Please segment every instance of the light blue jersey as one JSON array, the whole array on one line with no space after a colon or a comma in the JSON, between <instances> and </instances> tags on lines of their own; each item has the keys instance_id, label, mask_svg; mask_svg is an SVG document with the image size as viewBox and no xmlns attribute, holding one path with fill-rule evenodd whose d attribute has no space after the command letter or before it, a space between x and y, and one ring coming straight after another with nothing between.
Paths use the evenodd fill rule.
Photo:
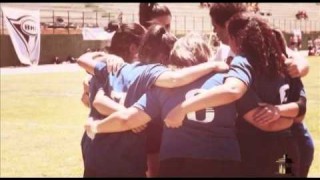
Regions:
<instances>
[{"instance_id":1,"label":"light blue jersey","mask_svg":"<svg viewBox=\"0 0 320 180\"><path fill-rule=\"evenodd\" d=\"M208 108L195 112L188 113L184 120L184 124L179 128L170 128L164 127L160 155L160 159L163 160L171 158L189 158L240 161L240 151L235 131L235 122L237 115L235 103L231 103L229 104L213 108ZM228 74L213 74L205 76L194 82L179 88L172 89L160 88L156 87L150 90L144 95L140 99L134 106L144 111L153 119L164 119L171 109L189 97L195 96L210 89L223 84L226 77L233 77L239 79L249 86L251 78L249 71L251 67L245 58L240 57L231 65L231 69Z\"/></svg>"},{"instance_id":2,"label":"light blue jersey","mask_svg":"<svg viewBox=\"0 0 320 180\"><path fill-rule=\"evenodd\" d=\"M99 157L101 161L109 163L104 163L104 168L108 173L104 176L127 177L134 177L141 176L141 174L145 174L147 168L146 163L146 131L138 133L134 133L131 131L125 131L127 132L105 134L104 141L101 145L102 149L100 150L105 152L103 157ZM105 79L105 81L109 81L109 89L111 97L119 102L124 101L124 106L129 107L140 98L140 96L153 86L157 78L164 72L168 70L166 67L160 64L145 64L138 62L131 64L126 64L114 75L112 75L107 72L105 63L99 62L96 66L94 70L95 75L100 79Z\"/></svg>"}]
</instances>

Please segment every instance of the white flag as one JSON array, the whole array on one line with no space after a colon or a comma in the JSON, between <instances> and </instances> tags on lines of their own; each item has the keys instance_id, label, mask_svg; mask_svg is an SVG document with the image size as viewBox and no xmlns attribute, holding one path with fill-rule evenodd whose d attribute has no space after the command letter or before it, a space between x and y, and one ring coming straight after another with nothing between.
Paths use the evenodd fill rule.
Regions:
<instances>
[{"instance_id":1,"label":"white flag","mask_svg":"<svg viewBox=\"0 0 320 180\"><path fill-rule=\"evenodd\" d=\"M8 31L10 36L17 55L21 63L31 65L37 65L39 61L40 51L40 14L39 10L29 10L5 7L1 7L4 15L4 20Z\"/></svg>"},{"instance_id":2,"label":"white flag","mask_svg":"<svg viewBox=\"0 0 320 180\"><path fill-rule=\"evenodd\" d=\"M112 39L112 38L115 33L115 31L113 32L106 32L102 27L92 28L84 27L82 30L83 40L107 40L107 41Z\"/></svg>"}]
</instances>

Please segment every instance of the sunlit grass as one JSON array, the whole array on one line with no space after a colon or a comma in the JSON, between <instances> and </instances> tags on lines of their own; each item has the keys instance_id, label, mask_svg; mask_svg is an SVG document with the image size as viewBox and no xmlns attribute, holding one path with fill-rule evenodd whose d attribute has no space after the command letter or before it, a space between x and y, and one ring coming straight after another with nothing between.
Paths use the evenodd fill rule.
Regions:
<instances>
[{"instance_id":1,"label":"sunlit grass","mask_svg":"<svg viewBox=\"0 0 320 180\"><path fill-rule=\"evenodd\" d=\"M307 59L309 59L310 67L310 71L308 75L302 79L306 90L307 96L307 114L305 120L305 122L312 136L314 141L315 149L314 160L309 173L309 177L320 177L320 120L319 122L320 116L320 61L320 57L318 56L316 57L311 57Z\"/></svg>"}]
</instances>

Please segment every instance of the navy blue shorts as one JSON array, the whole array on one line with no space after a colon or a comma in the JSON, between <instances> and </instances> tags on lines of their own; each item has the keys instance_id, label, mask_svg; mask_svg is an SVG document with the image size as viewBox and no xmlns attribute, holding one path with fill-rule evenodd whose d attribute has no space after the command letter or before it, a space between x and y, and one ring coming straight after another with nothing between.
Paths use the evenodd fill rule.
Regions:
<instances>
[{"instance_id":1,"label":"navy blue shorts","mask_svg":"<svg viewBox=\"0 0 320 180\"><path fill-rule=\"evenodd\" d=\"M160 149L161 142L162 138L163 124L162 122L155 121L151 121L148 125L146 131L147 131L146 148L147 148L146 150L147 154L150 154L159 153Z\"/></svg>"}]
</instances>

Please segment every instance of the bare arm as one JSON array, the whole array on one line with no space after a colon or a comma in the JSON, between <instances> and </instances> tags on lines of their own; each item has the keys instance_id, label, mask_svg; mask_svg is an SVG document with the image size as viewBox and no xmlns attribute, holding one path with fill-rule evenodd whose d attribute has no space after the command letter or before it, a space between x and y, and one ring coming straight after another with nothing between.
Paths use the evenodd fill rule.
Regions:
<instances>
[{"instance_id":1,"label":"bare arm","mask_svg":"<svg viewBox=\"0 0 320 180\"><path fill-rule=\"evenodd\" d=\"M107 116L117 111L124 110L126 109L123 102L125 98L125 93L121 93L120 96L114 97L113 98L112 92L110 97L106 96L103 89L104 88L100 88L97 92L93 102L93 106L99 113ZM147 126L148 125L144 125L133 129L131 130L135 133L138 133L144 130ZM119 99L119 102L117 102L113 99ZM115 94L118 95L120 94Z\"/></svg>"},{"instance_id":2,"label":"bare arm","mask_svg":"<svg viewBox=\"0 0 320 180\"><path fill-rule=\"evenodd\" d=\"M82 55L77 59L77 63L88 72L93 75L94 75L94 69L96 65L99 61L103 61L107 63L107 69L109 73L114 73L118 71L124 63L123 59L120 57L115 55L109 54L107 54L103 52L89 52L91 53L86 53Z\"/></svg>"},{"instance_id":3,"label":"bare arm","mask_svg":"<svg viewBox=\"0 0 320 180\"><path fill-rule=\"evenodd\" d=\"M94 57L101 54L101 52L88 52L90 53L86 53L80 56L77 60L78 65L82 67L84 69L91 74L94 75L94 68L98 62L96 61L94 61Z\"/></svg>"},{"instance_id":4,"label":"bare arm","mask_svg":"<svg viewBox=\"0 0 320 180\"><path fill-rule=\"evenodd\" d=\"M91 79L91 75L88 75L84 80L82 86L83 84L83 91L82 95L81 100L84 105L89 108L90 107L89 100L89 82Z\"/></svg>"},{"instance_id":5,"label":"bare arm","mask_svg":"<svg viewBox=\"0 0 320 180\"><path fill-rule=\"evenodd\" d=\"M217 86L209 90L198 95L192 97L186 100L178 105L172 110L168 114L164 121L167 126L173 128L181 126L184 118L187 113L196 111L210 107L214 107L231 103L237 100L242 97L247 90L247 87L240 79L229 77L223 85Z\"/></svg>"},{"instance_id":6,"label":"bare arm","mask_svg":"<svg viewBox=\"0 0 320 180\"><path fill-rule=\"evenodd\" d=\"M104 93L103 89L99 89L94 99L93 104L93 105L99 113L100 113L107 116L108 115L112 114L113 112L125 109L124 105L120 104L116 102L112 99L104 94Z\"/></svg>"},{"instance_id":7,"label":"bare arm","mask_svg":"<svg viewBox=\"0 0 320 180\"><path fill-rule=\"evenodd\" d=\"M281 117L277 119L276 120L269 123L265 124L258 123L258 122L254 120L253 115L256 111L257 111L262 107L258 107L246 113L243 117L245 120L259 129L265 131L270 132L274 132L290 128L292 126L293 122L293 118L285 118Z\"/></svg>"},{"instance_id":8,"label":"bare arm","mask_svg":"<svg viewBox=\"0 0 320 180\"><path fill-rule=\"evenodd\" d=\"M226 71L230 68L229 67L226 63L222 62L217 62L209 61L211 62L201 63L201 64L185 68L175 71L168 71L161 74L158 78L155 83L156 86L161 87L169 88L173 88L185 85L190 83L212 72L221 72Z\"/></svg>"},{"instance_id":9,"label":"bare arm","mask_svg":"<svg viewBox=\"0 0 320 180\"><path fill-rule=\"evenodd\" d=\"M297 117L299 111L299 107L296 102L292 102L290 103L278 105L275 106L279 109L280 115L281 116L286 117L293 118Z\"/></svg>"},{"instance_id":10,"label":"bare arm","mask_svg":"<svg viewBox=\"0 0 320 180\"><path fill-rule=\"evenodd\" d=\"M253 114L254 121L260 124L267 124L278 119L280 117L292 118L296 118L299 112L299 107L297 103L293 102L289 103L277 105L274 105L262 103L261 108L257 109ZM278 118L273 118L276 117Z\"/></svg>"},{"instance_id":11,"label":"bare arm","mask_svg":"<svg viewBox=\"0 0 320 180\"><path fill-rule=\"evenodd\" d=\"M81 100L84 105L89 108L90 108L89 99L89 93L85 92L84 91L81 97Z\"/></svg>"},{"instance_id":12,"label":"bare arm","mask_svg":"<svg viewBox=\"0 0 320 180\"><path fill-rule=\"evenodd\" d=\"M288 48L286 48L286 50L289 56L289 58L285 60L285 64L287 65L287 70L289 74L292 78L299 77L303 77L307 75L309 71L309 64L306 58L302 56L299 52L295 52Z\"/></svg>"},{"instance_id":13,"label":"bare arm","mask_svg":"<svg viewBox=\"0 0 320 180\"><path fill-rule=\"evenodd\" d=\"M219 86L217 86L204 93L202 93L196 96L194 96L186 100L181 104L181 108L183 108L185 113L196 111L207 108L208 107L214 107L223 105L231 103L237 100L243 96L247 89L247 87L241 80L234 78L228 78L224 84Z\"/></svg>"},{"instance_id":14,"label":"bare arm","mask_svg":"<svg viewBox=\"0 0 320 180\"><path fill-rule=\"evenodd\" d=\"M300 96L300 98L295 102L290 102L285 104L275 105L265 104L258 110L253 114L254 121L261 124L266 124L271 122L277 119L272 118L275 116L291 118L294 118L294 122L300 122L302 121L306 111L306 99L304 96Z\"/></svg>"},{"instance_id":15,"label":"bare arm","mask_svg":"<svg viewBox=\"0 0 320 180\"><path fill-rule=\"evenodd\" d=\"M134 107L130 107L130 108L124 110L118 111L112 114L108 117L100 121L96 121L87 123L85 127L89 136L92 137L97 133L104 133L121 132L133 129L148 123L151 119L152 118L143 111L139 109Z\"/></svg>"}]
</instances>

